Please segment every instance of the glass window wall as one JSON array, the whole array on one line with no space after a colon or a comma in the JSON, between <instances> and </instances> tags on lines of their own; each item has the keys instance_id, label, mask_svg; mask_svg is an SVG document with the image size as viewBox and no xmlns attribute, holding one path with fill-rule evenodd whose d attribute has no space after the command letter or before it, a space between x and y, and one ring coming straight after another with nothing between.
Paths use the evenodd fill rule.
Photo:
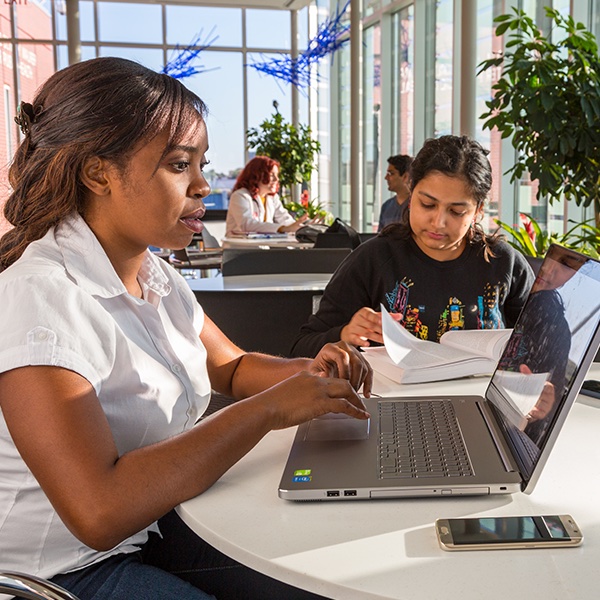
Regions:
<instances>
[{"instance_id":1,"label":"glass window wall","mask_svg":"<svg viewBox=\"0 0 600 600\"><path fill-rule=\"evenodd\" d=\"M454 0L437 0L435 14L435 110L434 123L435 137L452 133L452 114L453 104L452 100L453 88L453 48L454 28L453 24Z\"/></svg>"},{"instance_id":2,"label":"glass window wall","mask_svg":"<svg viewBox=\"0 0 600 600\"><path fill-rule=\"evenodd\" d=\"M246 42L249 47L271 49L286 50L291 47L291 17L289 11L250 9L246 9Z\"/></svg>"},{"instance_id":3,"label":"glass window wall","mask_svg":"<svg viewBox=\"0 0 600 600\"><path fill-rule=\"evenodd\" d=\"M291 85L246 66L251 62L289 52L291 43L291 13L287 10L268 10L183 5L160 2L122 2L79 0L79 14L82 60L103 56L118 56L137 61L159 72L178 51L197 39L199 45L209 44L198 56L195 64L201 72L182 81L208 104L209 112L207 122L210 138L211 184L217 192L231 188L236 174L245 164L245 127L257 126L274 112L272 102L276 99L286 120L291 120ZM0 145L0 159L5 166L18 140L18 130L8 115L15 115L16 99L30 100L39 86L56 70L68 66L66 5L63 1L29 0L29 2L0 4L0 36L5 38L1 54L4 89L4 118L0 122L4 128L5 144ZM299 50L304 49L308 42L309 8L298 11ZM308 92L299 99L300 123L307 123L310 114ZM0 185L7 189L5 168L0 173ZM18 77L13 72L13 51L19 66ZM260 54L271 49L278 54ZM2 192L0 203L8 195ZM32 42L16 44L26 39ZM14 19L15 33L11 24ZM53 17L55 36L53 40Z\"/></svg>"},{"instance_id":4,"label":"glass window wall","mask_svg":"<svg viewBox=\"0 0 600 600\"><path fill-rule=\"evenodd\" d=\"M51 6L50 2L31 1L32 2L4 1L4 6L8 6L14 16L15 28L15 33L18 38L27 40L32 39L49 40L53 39L52 31L51 10Z\"/></svg>"},{"instance_id":5,"label":"glass window wall","mask_svg":"<svg viewBox=\"0 0 600 600\"><path fill-rule=\"evenodd\" d=\"M249 63L289 51L291 44L291 17L289 11L201 6L155 2L112 2L108 0L79 0L82 59L108 55L129 57L159 71L178 45L184 47L200 34L200 42L212 42L197 60L203 71L185 82L207 101L210 112L208 123L211 139L211 168L218 174L230 174L243 166L245 159L245 127L255 127L273 112L272 100L277 100L280 112L291 121L291 85L246 67ZM436 136L457 131L453 122L454 66L460 62L453 49L461 48L454 25L455 0L364 0L363 86L363 174L362 229L371 229L382 197L381 154L415 153L415 145L433 131ZM4 88L4 115L14 115L17 99L27 99L54 70L68 65L65 3L46 0L0 4L1 65ZM326 203L334 190L332 212L350 221L350 130L355 124L350 124L350 47L348 43L332 57L322 60L313 72L321 74L308 91L300 91L300 123L312 119L313 132L324 144L315 196ZM563 229L566 219L563 203L550 206L535 199L536 184L525 178L512 188L501 173L510 165L509 144L498 139L498 134L478 129L477 138L489 149L495 180L487 223L495 216L512 221L519 210L531 213L551 230ZM549 32L543 9L551 0L477 0L477 63L503 48L493 31L493 18L519 5ZM303 50L321 22L336 12L336 3L317 0L310 7L298 11L299 52ZM18 139L18 129L6 117L0 121L5 129L0 159L7 164ZM476 109L480 115L498 73L477 78ZM432 96L425 78L428 48L435 54L435 75L431 77ZM600 32L600 10L590 1L590 24L596 33ZM415 122L415 101L420 112L433 115L433 123ZM572 0L552 0L553 7L567 15Z\"/></svg>"},{"instance_id":6,"label":"glass window wall","mask_svg":"<svg viewBox=\"0 0 600 600\"><path fill-rule=\"evenodd\" d=\"M277 111L282 114L286 121L291 121L291 85L277 78L268 75L253 68L247 68L248 88L248 117L249 127L257 127L261 122L275 114L274 101L278 104ZM248 64L279 58L281 54L266 54L249 54L247 60Z\"/></svg>"},{"instance_id":7,"label":"glass window wall","mask_svg":"<svg viewBox=\"0 0 600 600\"><path fill-rule=\"evenodd\" d=\"M93 42L95 39L95 12L94 3L88 0L79 0L79 7L80 37L82 42ZM66 5L57 4L55 12L56 35L56 39L62 41L67 41L67 30Z\"/></svg>"},{"instance_id":8,"label":"glass window wall","mask_svg":"<svg viewBox=\"0 0 600 600\"><path fill-rule=\"evenodd\" d=\"M397 12L392 15L392 90L391 109L392 131L392 154L414 154L414 49L414 4Z\"/></svg>"},{"instance_id":9,"label":"glass window wall","mask_svg":"<svg viewBox=\"0 0 600 600\"><path fill-rule=\"evenodd\" d=\"M209 151L206 157L211 161L205 170L212 192L206 203L209 209L227 209L229 193L239 172L245 163L244 138L240 133L244 130L243 83L243 60L241 52L212 52L206 54L203 61L207 71L187 79L186 86L197 94L205 103L208 109L207 126L209 138ZM225 82L227 94L222 94Z\"/></svg>"},{"instance_id":10,"label":"glass window wall","mask_svg":"<svg viewBox=\"0 0 600 600\"><path fill-rule=\"evenodd\" d=\"M337 205L333 208L337 210L337 216L350 223L351 187L351 148L350 144L351 138L350 105L350 45L346 44L335 55L339 65L338 72L338 94L337 111L339 144L338 149L339 156L338 160L339 168L339 195Z\"/></svg>"},{"instance_id":11,"label":"glass window wall","mask_svg":"<svg viewBox=\"0 0 600 600\"><path fill-rule=\"evenodd\" d=\"M379 169L379 159L381 127L381 28L378 24L365 30L363 39L364 49L363 98L364 102L363 111L364 118L363 139L363 163L364 167L363 178L363 231L376 231L378 220L381 192L378 185L381 180Z\"/></svg>"},{"instance_id":12,"label":"glass window wall","mask_svg":"<svg viewBox=\"0 0 600 600\"><path fill-rule=\"evenodd\" d=\"M166 5L167 44L177 44L184 47L199 37L198 42L201 45L211 42L210 47L242 47L242 11L236 8Z\"/></svg>"},{"instance_id":13,"label":"glass window wall","mask_svg":"<svg viewBox=\"0 0 600 600\"><path fill-rule=\"evenodd\" d=\"M555 202L550 204L546 198L537 199L538 182L525 173L522 179L517 182L517 200L514 221L518 222L518 212L530 214L539 224L542 228L554 233L561 233L569 228L567 217L568 205L563 202ZM570 7L570 0L522 0L522 9L533 17L537 25L546 36L550 34L554 36L553 41L560 41L556 37L561 32L552 32L551 23L545 15L545 7L550 6L565 15L569 15Z\"/></svg>"},{"instance_id":14,"label":"glass window wall","mask_svg":"<svg viewBox=\"0 0 600 600\"><path fill-rule=\"evenodd\" d=\"M162 41L163 34L162 13L162 7L158 4L139 4L115 2L98 2L97 6L98 18L98 37L100 42L124 42L136 44L150 44Z\"/></svg>"},{"instance_id":15,"label":"glass window wall","mask_svg":"<svg viewBox=\"0 0 600 600\"><path fill-rule=\"evenodd\" d=\"M501 211L502 205L501 189L502 185L502 142L500 134L497 130L483 129L483 120L477 130L476 138L484 147L490 151L489 159L492 167L493 177L493 185L484 220L482 224L487 231L492 231L497 228L494 219L498 217ZM477 65L483 61L498 55L503 51L503 36L495 36L494 17L505 13L506 6L504 0L479 0L477 14ZM492 87L498 80L501 74L500 69L486 71L476 78L476 109L478 117L488 109L485 104L492 94Z\"/></svg>"}]
</instances>

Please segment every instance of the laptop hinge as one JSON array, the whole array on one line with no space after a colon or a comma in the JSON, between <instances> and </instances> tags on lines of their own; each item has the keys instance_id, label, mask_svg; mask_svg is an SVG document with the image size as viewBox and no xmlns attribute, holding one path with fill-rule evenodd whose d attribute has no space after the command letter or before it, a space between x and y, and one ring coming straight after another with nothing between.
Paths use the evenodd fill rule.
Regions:
<instances>
[{"instance_id":1,"label":"laptop hinge","mask_svg":"<svg viewBox=\"0 0 600 600\"><path fill-rule=\"evenodd\" d=\"M518 470L513 467L511 461L507 453L493 424L493 418L490 413L490 410L486 404L481 402L477 402L477 405L485 422L504 467L507 472L515 472Z\"/></svg>"}]
</instances>

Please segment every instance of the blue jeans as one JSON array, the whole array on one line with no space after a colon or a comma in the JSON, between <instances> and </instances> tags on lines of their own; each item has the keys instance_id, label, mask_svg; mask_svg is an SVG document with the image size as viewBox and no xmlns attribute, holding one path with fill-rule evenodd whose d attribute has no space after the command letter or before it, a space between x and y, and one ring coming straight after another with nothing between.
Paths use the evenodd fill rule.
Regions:
<instances>
[{"instance_id":1,"label":"blue jeans","mask_svg":"<svg viewBox=\"0 0 600 600\"><path fill-rule=\"evenodd\" d=\"M275 580L242 565L216 550L196 535L181 520L173 510L159 521L162 538L156 534L150 534L150 539L137 553L114 556L89 567L69 573L57 575L52 580L83 600L207 600L216 598L220 600L324 600L323 598Z\"/></svg>"}]
</instances>

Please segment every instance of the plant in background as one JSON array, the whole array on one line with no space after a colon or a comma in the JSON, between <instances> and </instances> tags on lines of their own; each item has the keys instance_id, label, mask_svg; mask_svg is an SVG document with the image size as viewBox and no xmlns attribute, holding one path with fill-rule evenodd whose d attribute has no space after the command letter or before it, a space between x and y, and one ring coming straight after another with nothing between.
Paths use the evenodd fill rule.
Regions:
<instances>
[{"instance_id":1,"label":"plant in background","mask_svg":"<svg viewBox=\"0 0 600 600\"><path fill-rule=\"evenodd\" d=\"M569 220L570 223L574 223L573 227L563 234L550 233L542 230L540 226L535 219L524 213L520 213L521 227L511 226L497 219L495 221L499 227L511 235L512 239L506 241L526 256L537 257L544 257L550 245L556 243L583 253L594 258L600 258L598 250L600 246L600 229L590 223L593 219L579 223Z\"/></svg>"},{"instance_id":2,"label":"plant in background","mask_svg":"<svg viewBox=\"0 0 600 600\"><path fill-rule=\"evenodd\" d=\"M510 169L512 182L521 178L526 171L539 183L537 198L547 197L550 202L562 198L575 201L577 205L593 206L597 227L600 226L600 61L595 37L580 23L575 23L572 17L564 17L557 11L546 7L546 14L553 23L553 38L559 40L555 43L541 33L532 20L521 10L513 9L514 14L501 15L495 19L497 36L512 32L503 55L481 62L479 73L502 66L502 77L492 86L493 98L485 104L489 110L480 117L485 120L484 129L497 128L504 138L511 136L512 144L517 151L517 163Z\"/></svg>"},{"instance_id":3,"label":"plant in background","mask_svg":"<svg viewBox=\"0 0 600 600\"><path fill-rule=\"evenodd\" d=\"M288 202L283 204L286 209L297 218L307 215L311 219L317 219L321 222L328 225L332 223L334 219L333 215L315 199L304 202Z\"/></svg>"},{"instance_id":4,"label":"plant in background","mask_svg":"<svg viewBox=\"0 0 600 600\"><path fill-rule=\"evenodd\" d=\"M261 123L258 128L250 128L247 132L248 148L255 150L257 155L264 155L280 162L280 183L283 190L282 196L290 196L294 185L309 181L315 166L316 157L321 149L320 143L311 137L312 132L309 126L301 125L297 127L285 121L278 111L278 103L274 100L275 114Z\"/></svg>"}]
</instances>

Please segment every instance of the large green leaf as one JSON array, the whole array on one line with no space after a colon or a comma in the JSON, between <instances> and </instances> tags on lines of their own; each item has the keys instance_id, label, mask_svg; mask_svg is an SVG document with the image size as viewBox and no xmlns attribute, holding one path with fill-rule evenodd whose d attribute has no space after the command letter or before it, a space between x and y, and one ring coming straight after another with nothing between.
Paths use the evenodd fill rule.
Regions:
<instances>
[{"instance_id":1,"label":"large green leaf","mask_svg":"<svg viewBox=\"0 0 600 600\"><path fill-rule=\"evenodd\" d=\"M511 182L529 172L532 178L538 180L537 199L545 197L552 201L562 197L585 206L600 206L600 190L597 165L590 166L588 158L600 156L600 61L595 37L582 24L562 15L555 9L545 8L546 16L552 23L552 37L545 37L530 18L522 10L513 8L511 13L499 16L495 20L497 35L509 35L503 55L484 61L478 65L478 74L502 66L502 75L492 87L493 95L482 116L484 129L497 129L503 138L510 138L517 153L516 163L510 170Z\"/></svg>"}]
</instances>

